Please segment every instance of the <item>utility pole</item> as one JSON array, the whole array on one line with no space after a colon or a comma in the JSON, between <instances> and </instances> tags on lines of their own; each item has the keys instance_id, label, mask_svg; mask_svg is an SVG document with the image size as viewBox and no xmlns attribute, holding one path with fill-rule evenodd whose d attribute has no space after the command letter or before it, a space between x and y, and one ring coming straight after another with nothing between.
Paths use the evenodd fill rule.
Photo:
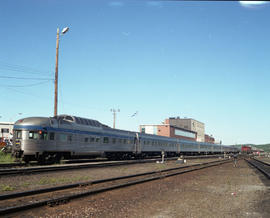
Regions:
<instances>
[{"instance_id":1,"label":"utility pole","mask_svg":"<svg viewBox=\"0 0 270 218\"><path fill-rule=\"evenodd\" d=\"M59 28L57 28L57 32L56 47L56 58L55 75L55 84L54 101L54 116L57 116L58 96L58 64L59 48Z\"/></svg>"},{"instance_id":2,"label":"utility pole","mask_svg":"<svg viewBox=\"0 0 270 218\"><path fill-rule=\"evenodd\" d=\"M115 129L116 113L116 112L120 112L120 109L116 109L118 110L114 109L109 110L113 113L113 128Z\"/></svg>"},{"instance_id":3,"label":"utility pole","mask_svg":"<svg viewBox=\"0 0 270 218\"><path fill-rule=\"evenodd\" d=\"M55 84L54 101L54 116L57 116L58 100L58 64L59 48L59 28L57 28L56 46L56 57L55 74ZM61 35L64 35L69 29L70 28L66 27L62 29Z\"/></svg>"}]
</instances>

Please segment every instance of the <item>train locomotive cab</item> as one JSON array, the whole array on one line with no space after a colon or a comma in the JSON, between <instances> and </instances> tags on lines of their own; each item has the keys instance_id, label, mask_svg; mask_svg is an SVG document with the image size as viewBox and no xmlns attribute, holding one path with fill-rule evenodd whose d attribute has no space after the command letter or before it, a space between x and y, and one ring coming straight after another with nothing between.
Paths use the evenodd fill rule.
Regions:
<instances>
[{"instance_id":1,"label":"train locomotive cab","mask_svg":"<svg viewBox=\"0 0 270 218\"><path fill-rule=\"evenodd\" d=\"M18 120L14 125L13 143L12 154L17 158L22 158L26 162L33 160L37 160L42 157L44 153L48 147L48 140L54 136L54 132L48 132L51 126L52 121L51 118L39 117L29 117L31 118L26 118Z\"/></svg>"}]
</instances>

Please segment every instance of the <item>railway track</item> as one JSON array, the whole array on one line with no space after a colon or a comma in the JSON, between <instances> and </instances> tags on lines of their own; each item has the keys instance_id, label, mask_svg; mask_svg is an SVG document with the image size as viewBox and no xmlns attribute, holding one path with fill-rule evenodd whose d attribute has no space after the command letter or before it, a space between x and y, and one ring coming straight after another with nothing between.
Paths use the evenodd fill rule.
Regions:
<instances>
[{"instance_id":1,"label":"railway track","mask_svg":"<svg viewBox=\"0 0 270 218\"><path fill-rule=\"evenodd\" d=\"M270 179L270 164L266 162L264 162L260 160L253 158L249 159L245 159L248 163L257 169L261 172L269 179Z\"/></svg>"},{"instance_id":2,"label":"railway track","mask_svg":"<svg viewBox=\"0 0 270 218\"><path fill-rule=\"evenodd\" d=\"M0 171L4 169L20 168L24 167L43 166L50 166L53 164L41 165L37 163L39 162L31 162L27 164L22 162L18 162L20 163L0 163ZM68 164L85 163L90 163L103 162L110 161L105 158L101 159L77 159L63 160L63 163L61 164ZM184 159L199 159L210 158L214 158L223 157L223 155L201 155L197 156L183 156ZM156 158L154 157L152 158L148 158L148 160L151 159ZM156 159L160 159L160 156L159 158ZM165 158L168 159L170 158Z\"/></svg>"},{"instance_id":3,"label":"railway track","mask_svg":"<svg viewBox=\"0 0 270 218\"><path fill-rule=\"evenodd\" d=\"M75 169L92 168L96 168L114 166L126 165L131 164L148 163L152 163L157 161L161 161L161 158L157 158L153 159L141 159L137 160L115 161L107 161L103 162L97 161L97 162L73 164L74 163L68 164L58 165L40 166L30 167L10 168L6 168L0 169L0 176L16 175L37 173L50 172L62 170L71 170ZM186 159L191 159L210 158L219 157L215 155L211 155L213 156L187 156L183 158ZM175 160L178 158L174 157L172 158L166 158L166 161Z\"/></svg>"},{"instance_id":4,"label":"railway track","mask_svg":"<svg viewBox=\"0 0 270 218\"><path fill-rule=\"evenodd\" d=\"M164 178L198 170L219 165L226 163L231 162L231 160L219 160L210 162L178 167L162 170L154 171L143 173L105 179L86 182L53 187L51 188L46 188L14 193L4 195L0 195L0 215L4 215L33 208L47 205L51 206L60 204L65 203L73 199L90 195L115 189L151 181Z\"/></svg>"},{"instance_id":5,"label":"railway track","mask_svg":"<svg viewBox=\"0 0 270 218\"><path fill-rule=\"evenodd\" d=\"M28 167L21 168L1 169L0 172L0 176L4 176L15 175L39 173L48 172L79 169L90 168L97 168L113 166L127 165L131 164L150 163L162 160L160 158L158 159L152 159L138 160L118 161L111 161L91 163L75 164L69 164L53 166L48 166ZM176 158L173 159L176 160Z\"/></svg>"}]
</instances>

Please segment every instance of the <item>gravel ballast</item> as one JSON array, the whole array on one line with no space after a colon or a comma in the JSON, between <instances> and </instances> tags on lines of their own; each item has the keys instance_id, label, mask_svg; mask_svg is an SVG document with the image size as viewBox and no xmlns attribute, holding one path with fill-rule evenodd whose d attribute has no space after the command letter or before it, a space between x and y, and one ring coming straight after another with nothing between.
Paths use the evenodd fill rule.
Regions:
<instances>
[{"instance_id":1,"label":"gravel ballast","mask_svg":"<svg viewBox=\"0 0 270 218\"><path fill-rule=\"evenodd\" d=\"M66 204L53 207L46 207L23 212L23 216L28 217L129 217L150 217L154 218L163 217L264 217L270 217L270 209L269 205L270 199L269 180L265 179L262 175L255 170L249 167L245 161L241 160L236 168L230 163L193 172L133 186L106 192L75 200ZM10 217L21 217L22 213L14 214Z\"/></svg>"}]
</instances>

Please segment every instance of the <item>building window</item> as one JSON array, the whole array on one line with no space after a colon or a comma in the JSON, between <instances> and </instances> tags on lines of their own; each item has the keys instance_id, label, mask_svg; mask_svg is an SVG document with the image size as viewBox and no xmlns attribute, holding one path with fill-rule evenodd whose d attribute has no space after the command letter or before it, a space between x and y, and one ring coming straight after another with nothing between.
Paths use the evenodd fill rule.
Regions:
<instances>
[{"instance_id":1,"label":"building window","mask_svg":"<svg viewBox=\"0 0 270 218\"><path fill-rule=\"evenodd\" d=\"M1 131L1 133L9 133L9 129L7 128L2 128Z\"/></svg>"}]
</instances>

